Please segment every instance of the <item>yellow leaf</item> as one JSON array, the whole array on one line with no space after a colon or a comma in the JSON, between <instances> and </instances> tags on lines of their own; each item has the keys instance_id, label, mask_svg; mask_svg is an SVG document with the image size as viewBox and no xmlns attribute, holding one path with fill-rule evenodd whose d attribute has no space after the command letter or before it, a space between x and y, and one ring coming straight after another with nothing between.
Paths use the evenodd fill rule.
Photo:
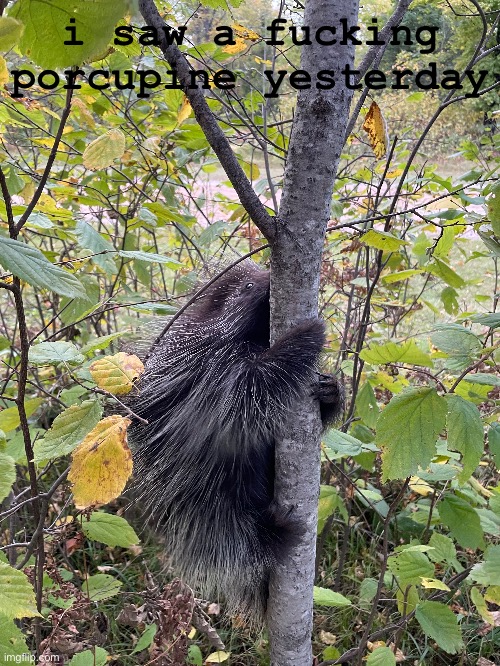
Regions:
<instances>
[{"instance_id":1,"label":"yellow leaf","mask_svg":"<svg viewBox=\"0 0 500 666\"><path fill-rule=\"evenodd\" d=\"M125 135L118 129L111 129L90 143L85 150L83 154L83 163L86 168L93 170L97 170L105 168L113 164L114 160L120 158L125 151Z\"/></svg>"},{"instance_id":2,"label":"yellow leaf","mask_svg":"<svg viewBox=\"0 0 500 666\"><path fill-rule=\"evenodd\" d=\"M132 473L132 458L130 450L127 444L127 429L131 420L118 415L103 418L97 425L85 438L79 446L73 453L73 459L68 478L73 485L74 500L77 508L85 508L97 504L106 504L120 495Z\"/></svg>"},{"instance_id":3,"label":"yellow leaf","mask_svg":"<svg viewBox=\"0 0 500 666\"><path fill-rule=\"evenodd\" d=\"M192 109L191 105L187 97L184 97L182 104L178 113L177 120L178 124L180 125L191 115Z\"/></svg>"},{"instance_id":4,"label":"yellow leaf","mask_svg":"<svg viewBox=\"0 0 500 666\"><path fill-rule=\"evenodd\" d=\"M95 122L91 112L88 107L83 100L77 98L73 98L71 105L73 110L77 112L82 122L89 127L93 129L95 126Z\"/></svg>"},{"instance_id":5,"label":"yellow leaf","mask_svg":"<svg viewBox=\"0 0 500 666\"><path fill-rule=\"evenodd\" d=\"M229 44L225 46L222 50L224 52L233 55L235 55L243 51L248 47L244 39L240 37L235 37L235 44Z\"/></svg>"},{"instance_id":6,"label":"yellow leaf","mask_svg":"<svg viewBox=\"0 0 500 666\"><path fill-rule=\"evenodd\" d=\"M137 356L120 352L114 355L102 357L92 363L89 368L92 376L98 387L107 391L115 395L123 395L127 394L132 390L134 381L141 375L144 370L144 365Z\"/></svg>"},{"instance_id":7,"label":"yellow leaf","mask_svg":"<svg viewBox=\"0 0 500 666\"><path fill-rule=\"evenodd\" d=\"M417 476L411 476L409 486L412 491L422 496L430 495L433 492L433 488L427 483L421 479Z\"/></svg>"},{"instance_id":8,"label":"yellow leaf","mask_svg":"<svg viewBox=\"0 0 500 666\"><path fill-rule=\"evenodd\" d=\"M8 83L9 79L9 73L7 68L7 64L5 60L1 55L0 57L0 85L4 85Z\"/></svg>"},{"instance_id":9,"label":"yellow leaf","mask_svg":"<svg viewBox=\"0 0 500 666\"><path fill-rule=\"evenodd\" d=\"M383 158L387 152L388 144L388 138L385 120L378 105L374 102L372 102L362 127L368 134L371 145L375 155L379 159Z\"/></svg>"},{"instance_id":10,"label":"yellow leaf","mask_svg":"<svg viewBox=\"0 0 500 666\"><path fill-rule=\"evenodd\" d=\"M272 61L268 60L265 60L257 56L255 56L254 59L256 63L260 64L264 64L268 66L272 66Z\"/></svg>"},{"instance_id":11,"label":"yellow leaf","mask_svg":"<svg viewBox=\"0 0 500 666\"><path fill-rule=\"evenodd\" d=\"M259 35L255 31L251 30L240 24L234 23L232 26L233 31L237 36L246 40L255 42L261 39Z\"/></svg>"},{"instance_id":12,"label":"yellow leaf","mask_svg":"<svg viewBox=\"0 0 500 666\"><path fill-rule=\"evenodd\" d=\"M225 662L229 659L230 653L225 652L221 651L216 651L218 652L211 653L207 658L204 663L216 664Z\"/></svg>"},{"instance_id":13,"label":"yellow leaf","mask_svg":"<svg viewBox=\"0 0 500 666\"><path fill-rule=\"evenodd\" d=\"M450 591L450 588L443 582L436 579L423 577L422 576L421 581L422 586L427 589L437 589L446 591Z\"/></svg>"}]
</instances>

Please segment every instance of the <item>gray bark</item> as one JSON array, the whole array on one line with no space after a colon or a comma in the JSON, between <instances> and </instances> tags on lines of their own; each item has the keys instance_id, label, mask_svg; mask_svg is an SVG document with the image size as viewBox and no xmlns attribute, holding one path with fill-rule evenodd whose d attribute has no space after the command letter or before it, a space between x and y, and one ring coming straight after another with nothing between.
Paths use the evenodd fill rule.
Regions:
<instances>
[{"instance_id":1,"label":"gray bark","mask_svg":"<svg viewBox=\"0 0 500 666\"><path fill-rule=\"evenodd\" d=\"M312 45L303 47L300 67L310 73L314 83L318 70L335 70L336 86L331 90L317 90L313 83L311 89L299 92L286 167L283 195L274 237L272 242L271 279L272 339L276 338L302 320L316 317L322 253L334 182L347 124L352 93L343 83L341 71L346 64L353 66L355 46L336 44L329 46L318 45L314 40ZM311 666L312 590L314 579L315 548L320 469L320 451L319 444L321 424L318 410L311 399L300 405L289 425L288 432L279 445L276 456L275 498L280 505L294 508L294 515L308 528L300 543L272 576L268 609L268 621L271 643L271 662L273 666ZM340 26L340 19L347 19L347 25L357 25L358 0L307 0L303 24L310 27L312 36L320 26Z\"/></svg>"}]
</instances>

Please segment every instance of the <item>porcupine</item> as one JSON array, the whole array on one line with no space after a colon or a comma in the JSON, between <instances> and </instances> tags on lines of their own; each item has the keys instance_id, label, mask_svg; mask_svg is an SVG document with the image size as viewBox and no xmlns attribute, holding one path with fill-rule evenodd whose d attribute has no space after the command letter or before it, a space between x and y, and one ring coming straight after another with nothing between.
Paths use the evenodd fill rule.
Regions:
<instances>
[{"instance_id":1,"label":"porcupine","mask_svg":"<svg viewBox=\"0 0 500 666\"><path fill-rule=\"evenodd\" d=\"M296 400L315 383L315 395L320 399L321 417L325 426L335 419L342 405L342 388L331 375L316 375L316 367L324 342L324 322L315 318L301 323L270 346L269 273L246 259L221 276L194 301L150 349L137 390L128 403L134 412L148 421L147 426L136 419L129 430L140 502L164 535L173 566L184 581L209 598L222 594L228 610L260 623L265 610L269 572L291 542L297 538L297 527L292 515L278 511L273 501L275 442Z\"/></svg>"}]
</instances>

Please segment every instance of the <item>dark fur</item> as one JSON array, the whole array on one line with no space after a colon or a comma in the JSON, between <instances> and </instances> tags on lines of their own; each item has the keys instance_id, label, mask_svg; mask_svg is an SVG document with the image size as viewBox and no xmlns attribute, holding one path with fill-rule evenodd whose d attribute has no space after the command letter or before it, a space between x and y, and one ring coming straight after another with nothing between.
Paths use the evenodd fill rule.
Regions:
<instances>
[{"instance_id":1,"label":"dark fur","mask_svg":"<svg viewBox=\"0 0 500 666\"><path fill-rule=\"evenodd\" d=\"M238 612L260 620L265 607L269 572L290 540L294 522L286 515L279 514L273 504L275 442L296 400L315 383L324 423L332 422L342 405L342 389L333 377L314 373L324 341L324 324L318 319L305 321L269 347L269 274L248 260L231 269L211 286L184 312L150 353L136 395L128 402L133 411L149 421L147 427L135 419L130 431L140 498L164 534L173 563L186 582L208 596L220 593L225 597L229 612Z\"/></svg>"}]
</instances>

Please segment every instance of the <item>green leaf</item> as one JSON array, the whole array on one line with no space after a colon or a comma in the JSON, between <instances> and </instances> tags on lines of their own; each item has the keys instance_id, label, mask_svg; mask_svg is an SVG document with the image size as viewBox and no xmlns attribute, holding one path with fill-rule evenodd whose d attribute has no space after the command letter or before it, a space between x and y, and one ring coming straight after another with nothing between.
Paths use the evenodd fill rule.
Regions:
<instances>
[{"instance_id":1,"label":"green leaf","mask_svg":"<svg viewBox=\"0 0 500 666\"><path fill-rule=\"evenodd\" d=\"M481 527L479 517L474 509L464 500L454 495L447 495L439 502L438 507L440 517L442 521L450 530L453 536L463 548L477 549L483 546L483 531Z\"/></svg>"},{"instance_id":2,"label":"green leaf","mask_svg":"<svg viewBox=\"0 0 500 666\"><path fill-rule=\"evenodd\" d=\"M421 578L431 578L434 574L434 566L423 552L405 550L405 551L393 555L388 558L388 569L397 577L401 587L405 587L411 584L417 585L421 583Z\"/></svg>"},{"instance_id":3,"label":"green leaf","mask_svg":"<svg viewBox=\"0 0 500 666\"><path fill-rule=\"evenodd\" d=\"M381 250L391 252L396 251L403 245L409 245L408 241L396 237L389 233L378 231L372 229L361 236L360 241L361 242L371 247Z\"/></svg>"},{"instance_id":4,"label":"green leaf","mask_svg":"<svg viewBox=\"0 0 500 666\"><path fill-rule=\"evenodd\" d=\"M455 571L462 571L463 569L457 559L455 546L452 540L448 537L434 531L428 544L434 549L428 552L428 556L433 562L440 563L447 563L454 567Z\"/></svg>"},{"instance_id":5,"label":"green leaf","mask_svg":"<svg viewBox=\"0 0 500 666\"><path fill-rule=\"evenodd\" d=\"M314 604L318 606L343 607L352 605L352 602L347 598L340 594L328 589L317 587L315 585L313 595Z\"/></svg>"},{"instance_id":6,"label":"green leaf","mask_svg":"<svg viewBox=\"0 0 500 666\"><path fill-rule=\"evenodd\" d=\"M461 630L459 626L455 615L448 606L434 601L423 601L417 605L416 612L416 618L425 634L435 641L444 651L450 654L455 654L463 649L463 644Z\"/></svg>"},{"instance_id":7,"label":"green leaf","mask_svg":"<svg viewBox=\"0 0 500 666\"><path fill-rule=\"evenodd\" d=\"M390 284L406 280L416 275L422 274L424 271L421 269L409 269L407 270L391 273L382 277L382 281L387 284Z\"/></svg>"},{"instance_id":8,"label":"green leaf","mask_svg":"<svg viewBox=\"0 0 500 666\"><path fill-rule=\"evenodd\" d=\"M481 324L487 326L491 328L496 328L500 326L500 313L486 313L488 314L473 315L469 318L472 322Z\"/></svg>"},{"instance_id":9,"label":"green leaf","mask_svg":"<svg viewBox=\"0 0 500 666\"><path fill-rule=\"evenodd\" d=\"M83 154L83 163L86 168L93 170L105 169L113 164L115 160L121 158L125 150L125 135L119 129L113 128L90 143L85 150Z\"/></svg>"},{"instance_id":10,"label":"green leaf","mask_svg":"<svg viewBox=\"0 0 500 666\"><path fill-rule=\"evenodd\" d=\"M115 252L113 244L89 224L83 220L79 220L76 225L75 232L81 247L91 251L95 256L92 257L92 262L99 266L109 276L115 274L118 270L112 255L107 253Z\"/></svg>"},{"instance_id":11,"label":"green leaf","mask_svg":"<svg viewBox=\"0 0 500 666\"><path fill-rule=\"evenodd\" d=\"M197 645L193 644L188 647L187 662L190 666L203 666L203 658L202 653L200 649Z\"/></svg>"},{"instance_id":12,"label":"green leaf","mask_svg":"<svg viewBox=\"0 0 500 666\"><path fill-rule=\"evenodd\" d=\"M82 523L82 530L86 536L90 539L113 547L118 546L125 548L138 544L140 540L134 530L124 518L111 514L100 511L92 512L89 520L84 519Z\"/></svg>"},{"instance_id":13,"label":"green leaf","mask_svg":"<svg viewBox=\"0 0 500 666\"><path fill-rule=\"evenodd\" d=\"M500 545L490 545L486 550L484 554L484 561L474 566L469 577L482 585L498 585L500 580Z\"/></svg>"},{"instance_id":14,"label":"green leaf","mask_svg":"<svg viewBox=\"0 0 500 666\"><path fill-rule=\"evenodd\" d=\"M70 342L41 342L30 347L29 352L29 361L35 365L43 365L60 363L79 364L84 362L85 358L74 344Z\"/></svg>"},{"instance_id":15,"label":"green leaf","mask_svg":"<svg viewBox=\"0 0 500 666\"><path fill-rule=\"evenodd\" d=\"M124 335L124 332L117 332L104 336L102 336L88 343L81 348L81 353L86 355L93 352L106 349L112 342L123 335Z\"/></svg>"},{"instance_id":16,"label":"green leaf","mask_svg":"<svg viewBox=\"0 0 500 666\"><path fill-rule=\"evenodd\" d=\"M50 263L38 249L16 240L0 236L0 263L9 271L32 286L46 289L62 295L86 298L85 290L77 278L67 271Z\"/></svg>"},{"instance_id":17,"label":"green leaf","mask_svg":"<svg viewBox=\"0 0 500 666\"><path fill-rule=\"evenodd\" d=\"M403 617L414 611L417 605L420 601L420 597L416 585L410 585L402 589L400 586L396 591L396 596L398 611Z\"/></svg>"},{"instance_id":18,"label":"green leaf","mask_svg":"<svg viewBox=\"0 0 500 666\"><path fill-rule=\"evenodd\" d=\"M375 596L378 586L378 581L373 578L365 578L361 583L360 587L359 598L359 604L365 608L370 606L370 603Z\"/></svg>"},{"instance_id":19,"label":"green leaf","mask_svg":"<svg viewBox=\"0 0 500 666\"><path fill-rule=\"evenodd\" d=\"M2 16L0 19L0 51L4 52L9 50L17 44L24 30L24 26L18 21L11 16Z\"/></svg>"},{"instance_id":20,"label":"green leaf","mask_svg":"<svg viewBox=\"0 0 500 666\"><path fill-rule=\"evenodd\" d=\"M396 661L395 656L391 649L388 647L381 646L376 648L367 658L366 662L367 666L396 666Z\"/></svg>"},{"instance_id":21,"label":"green leaf","mask_svg":"<svg viewBox=\"0 0 500 666\"><path fill-rule=\"evenodd\" d=\"M2 601L0 608L0 620L4 616L10 619L29 617L39 617L40 615L36 609L36 602L33 587L24 573L13 568L0 560L0 597Z\"/></svg>"},{"instance_id":22,"label":"green leaf","mask_svg":"<svg viewBox=\"0 0 500 666\"><path fill-rule=\"evenodd\" d=\"M469 383L474 384L478 384L486 386L500 386L500 377L497 376L491 373L471 373L466 376Z\"/></svg>"},{"instance_id":23,"label":"green leaf","mask_svg":"<svg viewBox=\"0 0 500 666\"><path fill-rule=\"evenodd\" d=\"M438 277L450 286L456 289L462 288L466 283L450 266L443 261L435 257L433 264L427 266L427 270Z\"/></svg>"},{"instance_id":24,"label":"green leaf","mask_svg":"<svg viewBox=\"0 0 500 666\"><path fill-rule=\"evenodd\" d=\"M97 646L96 647L75 654L69 662L69 666L106 666L108 659L108 652L102 648Z\"/></svg>"},{"instance_id":25,"label":"green leaf","mask_svg":"<svg viewBox=\"0 0 500 666\"><path fill-rule=\"evenodd\" d=\"M42 439L35 442L34 449L34 459L36 463L45 460L52 460L68 454L76 448L90 431L97 425L102 416L102 408L98 400L88 400L78 404L72 405L56 417L51 427Z\"/></svg>"},{"instance_id":26,"label":"green leaf","mask_svg":"<svg viewBox=\"0 0 500 666\"><path fill-rule=\"evenodd\" d=\"M352 456L358 455L361 452L363 443L351 435L335 429L331 429L323 434L322 439L327 448L326 453L327 457L332 458Z\"/></svg>"},{"instance_id":27,"label":"green leaf","mask_svg":"<svg viewBox=\"0 0 500 666\"><path fill-rule=\"evenodd\" d=\"M337 509L346 523L348 519L348 515L342 499L336 489L332 486L322 485L320 488L320 494L318 508L318 534L321 534L327 520Z\"/></svg>"},{"instance_id":28,"label":"green leaf","mask_svg":"<svg viewBox=\"0 0 500 666\"><path fill-rule=\"evenodd\" d=\"M491 425L488 432L488 446L491 454L494 456L497 469L500 469L500 424L496 423Z\"/></svg>"},{"instance_id":29,"label":"green leaf","mask_svg":"<svg viewBox=\"0 0 500 666\"><path fill-rule=\"evenodd\" d=\"M113 576L106 574L96 574L89 577L83 584L83 591L88 593L90 600L95 602L107 599L117 595L122 587L122 582L117 580Z\"/></svg>"},{"instance_id":30,"label":"green leaf","mask_svg":"<svg viewBox=\"0 0 500 666\"><path fill-rule=\"evenodd\" d=\"M467 329L460 325L452 324L439 326L431 337L433 344L448 355L447 366L453 370L462 370L472 363L478 353L482 352L482 345L480 339Z\"/></svg>"},{"instance_id":31,"label":"green leaf","mask_svg":"<svg viewBox=\"0 0 500 666\"><path fill-rule=\"evenodd\" d=\"M9 14L24 23L25 31L19 43L22 53L42 67L48 69L56 69L80 65L103 53L112 36L115 25L126 13L129 4L124 0L93 0L89 3L78 0L17 0ZM70 41L72 35L65 29L69 24L69 17L75 19L76 39L83 43L78 45L65 45L64 41Z\"/></svg>"},{"instance_id":32,"label":"green leaf","mask_svg":"<svg viewBox=\"0 0 500 666\"><path fill-rule=\"evenodd\" d=\"M369 348L361 350L360 357L366 362L374 365L378 364L399 363L406 363L414 365L419 365L427 367L432 367L433 363L429 355L423 352L418 346L415 340L411 339L404 342L391 342L381 345L372 342Z\"/></svg>"},{"instance_id":33,"label":"green leaf","mask_svg":"<svg viewBox=\"0 0 500 666\"><path fill-rule=\"evenodd\" d=\"M16 475L15 460L11 457L0 451L0 504L9 494L16 479Z\"/></svg>"},{"instance_id":34,"label":"green leaf","mask_svg":"<svg viewBox=\"0 0 500 666\"><path fill-rule=\"evenodd\" d=\"M16 429L20 424L20 419L17 406L15 407L10 407L6 409L0 410L0 429L6 433ZM43 399L39 398L34 398L25 401L24 406L27 417L31 416L38 408L43 403Z\"/></svg>"},{"instance_id":35,"label":"green leaf","mask_svg":"<svg viewBox=\"0 0 500 666\"><path fill-rule=\"evenodd\" d=\"M176 269L182 266L182 263L176 259L153 253L141 251L131 251L120 250L118 254L123 257L146 262L166 264L169 268Z\"/></svg>"},{"instance_id":36,"label":"green leaf","mask_svg":"<svg viewBox=\"0 0 500 666\"><path fill-rule=\"evenodd\" d=\"M157 630L157 624L150 624L152 625L147 625L141 636L138 641L134 649L130 654L135 654L150 647L152 644L156 634Z\"/></svg>"},{"instance_id":37,"label":"green leaf","mask_svg":"<svg viewBox=\"0 0 500 666\"><path fill-rule=\"evenodd\" d=\"M35 663L29 662L26 656L31 654L28 649L23 633L16 625L14 620L0 614L0 664L7 666L9 664L19 664L26 660L25 663Z\"/></svg>"},{"instance_id":38,"label":"green leaf","mask_svg":"<svg viewBox=\"0 0 500 666\"><path fill-rule=\"evenodd\" d=\"M461 452L463 469L459 477L459 483L465 483L473 473L480 461L483 453L484 443L484 429L479 411L475 405L459 396L449 393L446 397L448 405L447 423L448 437L448 449Z\"/></svg>"},{"instance_id":39,"label":"green leaf","mask_svg":"<svg viewBox=\"0 0 500 666\"><path fill-rule=\"evenodd\" d=\"M440 397L433 388L422 387L408 389L393 397L381 414L377 422L376 443L383 448L382 458L383 480L391 479L404 478L417 472L419 465L426 469L435 453L437 437L445 425L447 407L445 399Z\"/></svg>"},{"instance_id":40,"label":"green leaf","mask_svg":"<svg viewBox=\"0 0 500 666\"><path fill-rule=\"evenodd\" d=\"M376 422L380 412L373 388L369 382L365 382L358 392L356 399L356 413L368 427L375 428Z\"/></svg>"}]
</instances>

